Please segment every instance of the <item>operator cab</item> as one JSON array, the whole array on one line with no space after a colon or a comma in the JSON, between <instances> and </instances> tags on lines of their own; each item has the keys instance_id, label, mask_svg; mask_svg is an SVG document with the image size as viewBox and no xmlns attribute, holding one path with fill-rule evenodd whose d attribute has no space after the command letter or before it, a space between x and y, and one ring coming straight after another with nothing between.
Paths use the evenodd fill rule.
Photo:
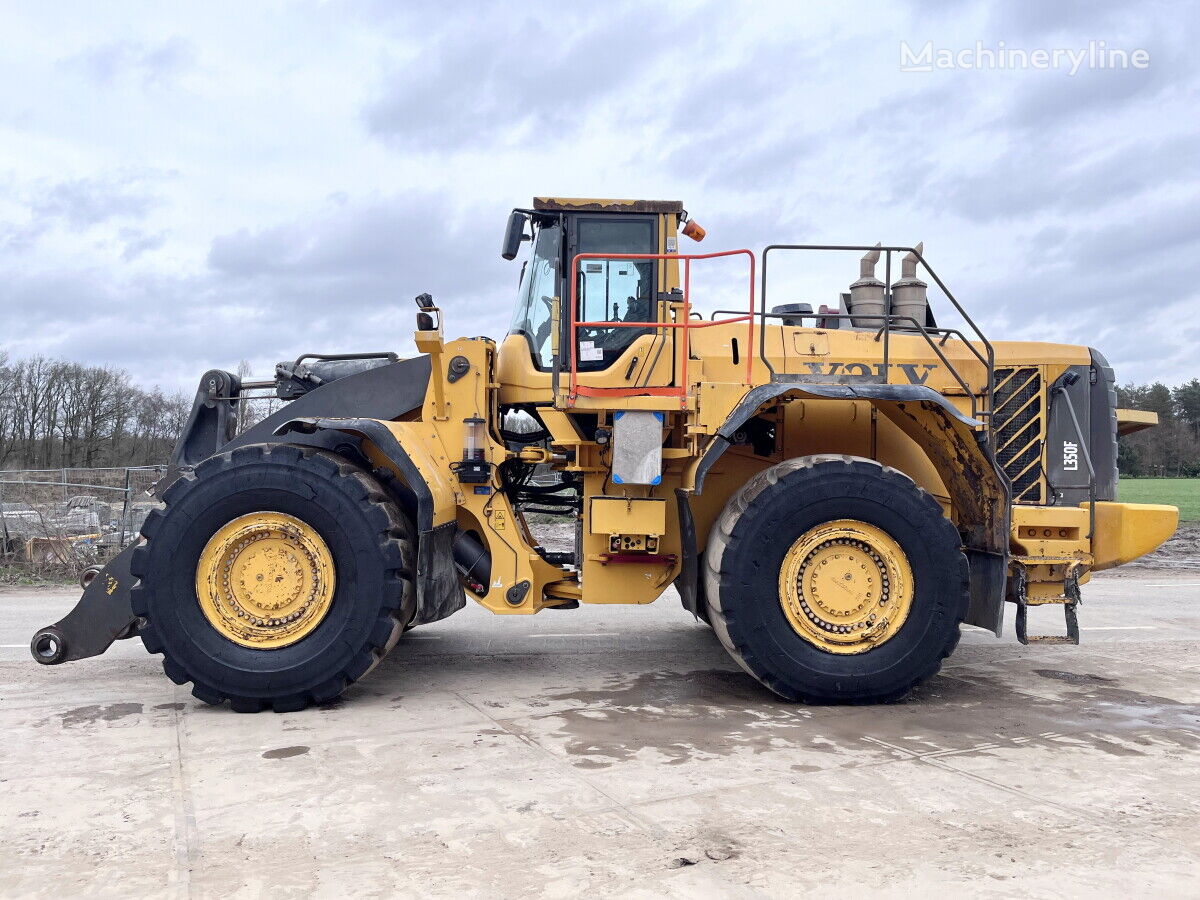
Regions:
<instances>
[{"instance_id":1,"label":"operator cab","mask_svg":"<svg viewBox=\"0 0 1200 900\"><path fill-rule=\"evenodd\" d=\"M601 254L593 258L579 259L575 271L578 305L574 319L580 323L622 323L655 322L659 319L656 299L666 286L663 261L605 258L604 254L659 254L675 251L677 223L685 215L681 203L668 201L596 200L535 198L532 209L517 209L511 214L502 249L503 258L514 259L524 239L533 242L529 260L523 265L518 300L510 332L526 339L536 369L547 372L553 365L552 322L555 297L561 300L560 346L566 348L570 339L570 283L565 280L579 254ZM579 372L603 370L613 364L640 336L652 332L651 327L622 327L599 324L580 327L575 336L575 356Z\"/></svg>"}]
</instances>

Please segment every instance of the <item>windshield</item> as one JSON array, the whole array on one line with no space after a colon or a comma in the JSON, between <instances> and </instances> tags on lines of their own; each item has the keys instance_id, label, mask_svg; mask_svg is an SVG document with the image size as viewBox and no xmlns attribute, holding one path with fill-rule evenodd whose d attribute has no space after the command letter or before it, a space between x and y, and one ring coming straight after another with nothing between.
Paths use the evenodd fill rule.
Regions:
<instances>
[{"instance_id":1,"label":"windshield","mask_svg":"<svg viewBox=\"0 0 1200 900\"><path fill-rule=\"evenodd\" d=\"M517 305L510 332L524 334L530 342L535 360L540 368L548 368L552 363L551 341L550 339L552 298L556 295L561 241L561 233L559 227L551 225L538 230L534 243L532 255L524 270Z\"/></svg>"}]
</instances>

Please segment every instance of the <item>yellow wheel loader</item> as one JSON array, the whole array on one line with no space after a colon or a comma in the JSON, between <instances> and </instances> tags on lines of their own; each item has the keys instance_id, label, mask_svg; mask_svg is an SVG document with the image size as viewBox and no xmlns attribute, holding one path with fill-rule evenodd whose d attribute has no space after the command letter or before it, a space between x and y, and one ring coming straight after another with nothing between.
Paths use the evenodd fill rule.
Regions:
<instances>
[{"instance_id":1,"label":"yellow wheel loader","mask_svg":"<svg viewBox=\"0 0 1200 900\"><path fill-rule=\"evenodd\" d=\"M743 670L782 698L816 702L887 701L932 675L956 646L963 622L1001 633L1006 602L1014 606L1017 639L1077 643L1080 590L1092 574L1150 552L1174 532L1176 508L1115 503L1117 433L1154 424L1153 415L1116 409L1113 372L1098 351L1074 345L988 341L916 247L772 245L759 252L682 253L678 240L705 236L678 202L538 198L508 217L501 255L513 261L528 245L511 332L499 343L487 337L444 339L441 310L427 293L417 297L414 358L381 353L306 356L279 365L273 381L245 382L225 371L206 372L141 537L93 578L73 612L32 638L33 658L50 665L100 654L117 639L139 636L176 683L191 683L198 699L242 711L293 710L334 699L380 661L407 628L443 619L473 600L499 615L526 615L588 603L649 604L674 586L687 612L704 620ZM859 263L854 282L817 304L769 302L769 274L820 257ZM573 551L546 550L530 528L533 515L551 514L574 529ZM1031 608L1061 608L1064 633L1040 638L1026 633ZM243 428L247 401L267 390L286 403L271 416Z\"/></svg>"}]
</instances>

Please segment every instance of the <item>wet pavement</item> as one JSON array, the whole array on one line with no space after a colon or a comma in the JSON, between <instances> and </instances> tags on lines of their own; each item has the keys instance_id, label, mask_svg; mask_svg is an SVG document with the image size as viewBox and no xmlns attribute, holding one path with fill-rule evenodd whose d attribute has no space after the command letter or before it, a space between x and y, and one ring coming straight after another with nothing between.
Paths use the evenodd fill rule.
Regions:
<instances>
[{"instance_id":1,"label":"wet pavement","mask_svg":"<svg viewBox=\"0 0 1200 900\"><path fill-rule=\"evenodd\" d=\"M779 702L735 667L707 628L693 621L670 595L648 607L590 607L529 617L495 617L476 607L407 634L384 664L333 706L287 715L241 715L204 706L168 681L135 639L101 657L47 670L32 663L25 645L31 633L69 609L75 593L5 589L0 600L0 896L151 896L364 895L725 897L874 892L897 897L932 888L978 895L1148 894L1194 896L1200 863L1200 577L1196 573L1124 569L1085 586L1081 647L1026 647L971 628L941 674L904 702L882 707L804 707ZM1053 610L1038 610L1030 628L1062 628Z\"/></svg>"}]
</instances>

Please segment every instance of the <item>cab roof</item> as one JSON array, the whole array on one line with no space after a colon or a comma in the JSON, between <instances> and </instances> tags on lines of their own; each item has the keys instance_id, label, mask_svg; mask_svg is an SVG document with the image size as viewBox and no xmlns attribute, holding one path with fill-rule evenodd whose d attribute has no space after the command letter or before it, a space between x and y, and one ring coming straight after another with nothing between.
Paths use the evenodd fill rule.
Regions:
<instances>
[{"instance_id":1,"label":"cab roof","mask_svg":"<svg viewBox=\"0 0 1200 900\"><path fill-rule=\"evenodd\" d=\"M535 197L533 201L533 209L537 211L556 212L601 212L634 213L679 214L683 212L682 201L614 199Z\"/></svg>"}]
</instances>

